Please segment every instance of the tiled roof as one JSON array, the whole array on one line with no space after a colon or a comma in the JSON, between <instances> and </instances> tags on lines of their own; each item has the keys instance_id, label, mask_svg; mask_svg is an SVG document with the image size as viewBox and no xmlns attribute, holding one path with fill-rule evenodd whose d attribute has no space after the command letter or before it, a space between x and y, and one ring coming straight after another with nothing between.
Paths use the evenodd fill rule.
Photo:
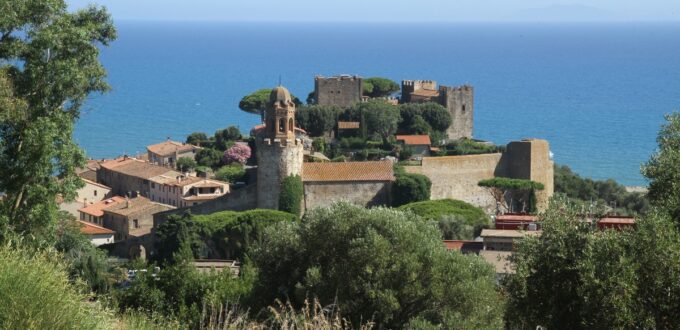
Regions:
<instances>
[{"instance_id":1,"label":"tiled roof","mask_svg":"<svg viewBox=\"0 0 680 330\"><path fill-rule=\"evenodd\" d=\"M634 217L612 216L608 216L603 218L598 221L598 224L614 224L631 225L635 224L635 219Z\"/></svg>"},{"instance_id":2,"label":"tiled roof","mask_svg":"<svg viewBox=\"0 0 680 330\"><path fill-rule=\"evenodd\" d=\"M143 179L147 179L171 172L170 176L174 178L176 172L178 176L180 173L165 167L154 165L144 161L130 158L121 158L114 160L105 162L101 164L102 168L108 169L119 173Z\"/></svg>"},{"instance_id":3,"label":"tiled roof","mask_svg":"<svg viewBox=\"0 0 680 330\"><path fill-rule=\"evenodd\" d=\"M541 231L533 231L511 230L507 230L487 229L483 229L480 236L483 237L492 237L515 238L522 238L526 236L537 236L541 234Z\"/></svg>"},{"instance_id":4,"label":"tiled roof","mask_svg":"<svg viewBox=\"0 0 680 330\"><path fill-rule=\"evenodd\" d=\"M359 129L360 127L360 122L350 122L340 121L336 124L338 124L338 129Z\"/></svg>"},{"instance_id":5,"label":"tiled roof","mask_svg":"<svg viewBox=\"0 0 680 330\"><path fill-rule=\"evenodd\" d=\"M199 148L190 144L186 144L179 142L169 140L153 145L147 146L147 150L155 154L162 156L168 156L173 155L177 152L183 152L190 151L194 149L198 149Z\"/></svg>"},{"instance_id":6,"label":"tiled roof","mask_svg":"<svg viewBox=\"0 0 680 330\"><path fill-rule=\"evenodd\" d=\"M125 201L125 197L116 196L103 200L93 204L89 205L78 210L80 212L91 215L96 217L100 217L104 215L103 210L118 203Z\"/></svg>"},{"instance_id":7,"label":"tiled roof","mask_svg":"<svg viewBox=\"0 0 680 330\"><path fill-rule=\"evenodd\" d=\"M396 138L397 141L403 141L407 145L430 145L431 143L430 137L427 135L397 135Z\"/></svg>"},{"instance_id":8,"label":"tiled roof","mask_svg":"<svg viewBox=\"0 0 680 330\"><path fill-rule=\"evenodd\" d=\"M80 231L82 234L89 235L97 235L110 234L114 234L115 232L109 229L102 227L96 225L88 222L78 220L78 221L80 225Z\"/></svg>"},{"instance_id":9,"label":"tiled roof","mask_svg":"<svg viewBox=\"0 0 680 330\"><path fill-rule=\"evenodd\" d=\"M97 186L101 188L103 188L111 190L111 188L107 186L88 179L86 178L80 178L87 184L89 184Z\"/></svg>"},{"instance_id":10,"label":"tiled roof","mask_svg":"<svg viewBox=\"0 0 680 330\"><path fill-rule=\"evenodd\" d=\"M394 180L392 162L388 161L367 161L365 162L355 162L311 163L303 163L303 173L302 177L303 181L308 182L335 181L390 181Z\"/></svg>"},{"instance_id":11,"label":"tiled roof","mask_svg":"<svg viewBox=\"0 0 680 330\"><path fill-rule=\"evenodd\" d=\"M146 198L142 196L130 199L127 202L119 203L113 206L106 208L105 211L124 216L127 216L134 213L148 211L146 210L158 209L157 213L158 212L167 210L175 208L171 206L153 202Z\"/></svg>"}]
</instances>

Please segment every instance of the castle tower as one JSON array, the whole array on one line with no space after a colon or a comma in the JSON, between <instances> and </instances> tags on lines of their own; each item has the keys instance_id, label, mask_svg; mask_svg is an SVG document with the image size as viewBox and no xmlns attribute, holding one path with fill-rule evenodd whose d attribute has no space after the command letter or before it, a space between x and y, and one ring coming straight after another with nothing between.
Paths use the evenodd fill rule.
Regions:
<instances>
[{"instance_id":1,"label":"castle tower","mask_svg":"<svg viewBox=\"0 0 680 330\"><path fill-rule=\"evenodd\" d=\"M346 109L356 103L361 102L363 94L363 80L360 76L340 75L341 76L328 77L316 76L314 80L315 82L315 90L314 92L316 104L321 105L335 105Z\"/></svg>"},{"instance_id":2,"label":"castle tower","mask_svg":"<svg viewBox=\"0 0 680 330\"><path fill-rule=\"evenodd\" d=\"M257 172L257 208L278 209L279 197L282 179L291 175L301 175L303 159L303 144L300 140L295 138L295 105L288 90L281 86L272 89L265 113L265 129L256 136L256 153L258 165Z\"/></svg>"},{"instance_id":3,"label":"castle tower","mask_svg":"<svg viewBox=\"0 0 680 330\"><path fill-rule=\"evenodd\" d=\"M504 157L506 157L504 166L506 171L505 175L512 178L530 180L544 184L544 189L536 192L537 202L537 206L539 210L545 210L548 206L549 200L552 196L554 192L554 164L550 156L550 147L548 141L540 139L523 139L525 140L509 142Z\"/></svg>"},{"instance_id":4,"label":"castle tower","mask_svg":"<svg viewBox=\"0 0 680 330\"><path fill-rule=\"evenodd\" d=\"M439 91L440 103L447 108L452 118L452 123L447 130L448 139L472 138L473 134L474 91L472 86L464 85L465 86L454 87L440 86Z\"/></svg>"}]
</instances>

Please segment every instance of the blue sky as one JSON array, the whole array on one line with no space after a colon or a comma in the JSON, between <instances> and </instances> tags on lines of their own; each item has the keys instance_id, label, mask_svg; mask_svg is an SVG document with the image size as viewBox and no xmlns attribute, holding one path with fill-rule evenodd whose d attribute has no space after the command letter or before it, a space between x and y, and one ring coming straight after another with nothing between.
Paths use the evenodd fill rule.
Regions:
<instances>
[{"instance_id":1,"label":"blue sky","mask_svg":"<svg viewBox=\"0 0 680 330\"><path fill-rule=\"evenodd\" d=\"M337 22L350 21L391 22L438 21L451 22L474 21L680 21L680 0L599 0L554 2L543 0L289 0L285 1L273 0L75 0L67 0L71 8L80 8L91 3L105 5L112 13L115 19L156 20L254 21L318 21Z\"/></svg>"}]
</instances>

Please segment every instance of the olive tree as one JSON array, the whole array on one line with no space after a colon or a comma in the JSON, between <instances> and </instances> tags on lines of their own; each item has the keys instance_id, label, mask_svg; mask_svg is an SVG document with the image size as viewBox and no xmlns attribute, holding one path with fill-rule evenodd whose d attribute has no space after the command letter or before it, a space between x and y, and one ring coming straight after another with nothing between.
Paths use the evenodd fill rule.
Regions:
<instances>
[{"instance_id":1,"label":"olive tree","mask_svg":"<svg viewBox=\"0 0 680 330\"><path fill-rule=\"evenodd\" d=\"M330 207L312 210L299 222L278 223L265 229L263 238L249 254L258 271L258 278L252 295L254 307L266 307L277 299L288 300L295 307L303 307L306 299L318 298L322 305L335 304L343 315L357 325L368 320L374 320L379 328L403 328L413 321L443 328L500 328L502 303L495 287L493 268L478 257L447 251L442 244L438 229L411 213L382 208L367 209L347 203L339 203Z\"/></svg>"}]
</instances>

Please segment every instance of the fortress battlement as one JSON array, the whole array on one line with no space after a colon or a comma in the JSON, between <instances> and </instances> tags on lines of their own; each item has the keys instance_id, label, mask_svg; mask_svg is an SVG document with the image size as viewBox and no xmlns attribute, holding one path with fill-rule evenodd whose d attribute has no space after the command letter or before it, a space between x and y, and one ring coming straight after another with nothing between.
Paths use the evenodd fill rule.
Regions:
<instances>
[{"instance_id":1,"label":"fortress battlement","mask_svg":"<svg viewBox=\"0 0 680 330\"><path fill-rule=\"evenodd\" d=\"M454 86L440 86L439 89L441 91L471 91L473 90L473 86L465 84L466 85Z\"/></svg>"},{"instance_id":2,"label":"fortress battlement","mask_svg":"<svg viewBox=\"0 0 680 330\"><path fill-rule=\"evenodd\" d=\"M265 147L271 146L272 147L283 147L292 146L303 145L303 142L299 139L279 139L277 138L273 139L267 138L262 139L262 143L257 146L260 147L262 146Z\"/></svg>"},{"instance_id":3,"label":"fortress battlement","mask_svg":"<svg viewBox=\"0 0 680 330\"><path fill-rule=\"evenodd\" d=\"M326 77L319 75L315 76L315 81L326 80L324 81L335 80L348 80L352 81L354 80L361 79L361 77L357 75L347 75L343 74L343 75L336 76Z\"/></svg>"}]
</instances>

